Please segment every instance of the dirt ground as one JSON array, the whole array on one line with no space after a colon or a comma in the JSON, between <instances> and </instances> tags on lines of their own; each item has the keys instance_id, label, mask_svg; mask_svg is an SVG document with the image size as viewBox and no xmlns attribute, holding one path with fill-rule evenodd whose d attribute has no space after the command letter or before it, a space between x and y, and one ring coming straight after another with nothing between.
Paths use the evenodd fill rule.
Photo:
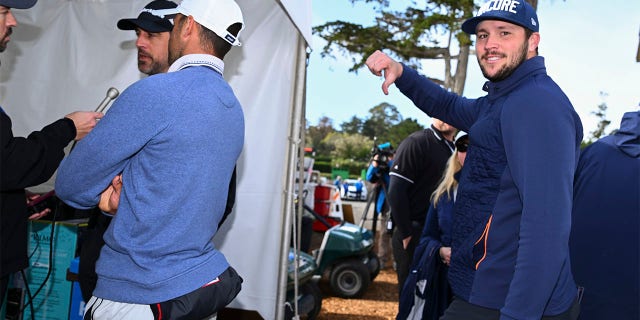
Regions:
<instances>
[{"instance_id":1,"label":"dirt ground","mask_svg":"<svg viewBox=\"0 0 640 320\"><path fill-rule=\"evenodd\" d=\"M321 282L320 284L323 294L322 308L316 320L390 320L395 319L398 306L398 295L397 280L395 271L391 267L383 269L360 299L344 299L332 295L329 289L325 287L328 284Z\"/></svg>"}]
</instances>

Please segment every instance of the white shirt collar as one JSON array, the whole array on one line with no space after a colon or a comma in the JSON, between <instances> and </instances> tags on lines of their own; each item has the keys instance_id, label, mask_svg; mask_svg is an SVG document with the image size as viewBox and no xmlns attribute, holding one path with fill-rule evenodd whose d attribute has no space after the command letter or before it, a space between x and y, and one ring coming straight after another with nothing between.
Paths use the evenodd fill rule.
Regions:
<instances>
[{"instance_id":1,"label":"white shirt collar","mask_svg":"<svg viewBox=\"0 0 640 320\"><path fill-rule=\"evenodd\" d=\"M204 54L189 54L183 56L179 58L169 67L168 72L178 71L187 67L192 66L204 66L209 67L222 74L224 70L224 62L220 59L212 55Z\"/></svg>"}]
</instances>

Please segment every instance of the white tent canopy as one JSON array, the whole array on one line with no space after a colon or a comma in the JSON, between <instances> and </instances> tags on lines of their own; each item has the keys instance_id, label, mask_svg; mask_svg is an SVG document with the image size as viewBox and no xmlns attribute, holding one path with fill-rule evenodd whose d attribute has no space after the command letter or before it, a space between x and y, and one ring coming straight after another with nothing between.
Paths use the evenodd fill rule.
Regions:
<instances>
[{"instance_id":1,"label":"white tent canopy","mask_svg":"<svg viewBox=\"0 0 640 320\"><path fill-rule=\"evenodd\" d=\"M240 38L243 45L232 49L225 60L225 77L230 83L244 108L246 125L245 146L238 164L238 192L234 212L213 241L244 279L242 291L230 307L245 310L255 310L265 319L276 319L281 312L284 296L286 249L288 245L288 216L292 207L291 194L299 136L304 124L304 98L306 48L311 36L311 0L275 0L269 1L237 0L243 11L246 26ZM134 32L117 30L116 23L119 19L134 17L151 0L41 0L34 8L14 11L19 24L6 51L0 55L0 104L12 118L14 136L24 136L75 110L93 110L104 97L108 88L114 87L121 91L144 76L137 71ZM50 191L53 184L48 184L35 191Z\"/></svg>"}]
</instances>

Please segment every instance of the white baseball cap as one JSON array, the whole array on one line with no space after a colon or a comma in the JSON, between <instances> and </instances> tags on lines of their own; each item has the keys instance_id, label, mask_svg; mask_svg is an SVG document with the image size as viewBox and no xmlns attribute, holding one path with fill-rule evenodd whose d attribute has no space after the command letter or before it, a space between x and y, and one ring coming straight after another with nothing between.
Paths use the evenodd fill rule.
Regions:
<instances>
[{"instance_id":1,"label":"white baseball cap","mask_svg":"<svg viewBox=\"0 0 640 320\"><path fill-rule=\"evenodd\" d=\"M239 37L240 33L244 27L243 16L240 8L234 0L183 0L177 8L178 12L186 16L192 16L195 21L206 28L212 31L232 45L236 46L240 46ZM235 23L241 23L242 27L236 36L226 30Z\"/></svg>"}]
</instances>

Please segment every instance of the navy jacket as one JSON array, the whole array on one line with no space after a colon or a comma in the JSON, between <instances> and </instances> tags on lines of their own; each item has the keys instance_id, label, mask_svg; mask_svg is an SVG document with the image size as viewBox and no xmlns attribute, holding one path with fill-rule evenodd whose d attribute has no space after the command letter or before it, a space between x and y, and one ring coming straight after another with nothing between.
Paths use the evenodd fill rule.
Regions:
<instances>
[{"instance_id":1,"label":"navy jacket","mask_svg":"<svg viewBox=\"0 0 640 320\"><path fill-rule=\"evenodd\" d=\"M410 315L421 315L420 319L427 320L436 320L440 318L450 303L451 299L451 290L447 280L448 268L441 260L439 249L444 246L451 247L451 221L454 205L453 194L442 194L436 207L430 205L425 224L417 247L415 251L409 276L405 282L400 296L399 311L396 319L401 320L406 319ZM417 299L425 300L424 305L415 305ZM414 310L421 307L421 310Z\"/></svg>"},{"instance_id":2,"label":"navy jacket","mask_svg":"<svg viewBox=\"0 0 640 320\"><path fill-rule=\"evenodd\" d=\"M584 287L584 293L581 304L580 320L616 319L621 320L640 319L640 266L639 262L640 246L640 111L625 113L619 131L613 135L602 138L585 149L581 156L576 174L574 203L570 244L573 272L577 284Z\"/></svg>"},{"instance_id":3,"label":"navy jacket","mask_svg":"<svg viewBox=\"0 0 640 320\"><path fill-rule=\"evenodd\" d=\"M0 273L1 277L28 267L27 248L27 241L28 217L25 192L24 188L35 186L45 182L53 175L64 156L64 148L75 138L76 130L72 120L67 118L61 119L45 127L40 131L34 131L27 137L14 137L12 130L12 122L8 115L0 107L0 254L1 258Z\"/></svg>"},{"instance_id":4,"label":"navy jacket","mask_svg":"<svg viewBox=\"0 0 640 320\"><path fill-rule=\"evenodd\" d=\"M579 155L579 148L582 137L582 125L568 98L547 74L542 57L534 57L525 61L505 80L498 82L488 82L483 86L488 95L477 99L467 99L445 90L406 66L402 75L394 84L423 111L469 133L470 145L462 172L454 213L452 233L452 259L449 271L449 279L454 295L473 304L501 311L501 319L539 319L544 315L557 315L567 310L576 298L577 290L571 274L568 245L573 194L573 178Z\"/></svg>"}]
</instances>

